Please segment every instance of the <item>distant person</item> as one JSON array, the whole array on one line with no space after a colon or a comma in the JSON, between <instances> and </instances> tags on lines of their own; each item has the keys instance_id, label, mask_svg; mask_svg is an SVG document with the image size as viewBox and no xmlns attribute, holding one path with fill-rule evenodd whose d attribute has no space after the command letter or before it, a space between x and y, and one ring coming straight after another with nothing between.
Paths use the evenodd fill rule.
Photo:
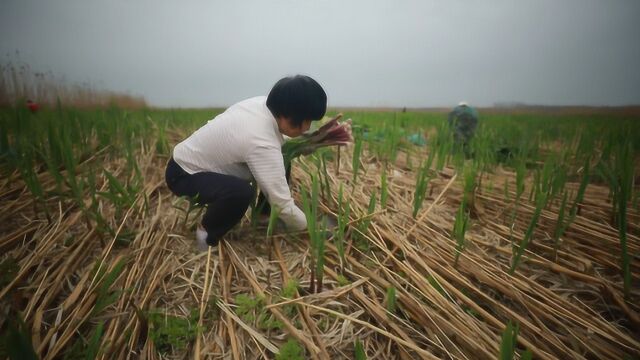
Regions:
<instances>
[{"instance_id":1,"label":"distant person","mask_svg":"<svg viewBox=\"0 0 640 360\"><path fill-rule=\"evenodd\" d=\"M166 169L166 182L169 189L177 196L187 196L194 199L200 204L208 207L196 232L197 248L204 251L209 246L215 246L223 236L242 219L255 194L250 182L254 180L267 201L279 209L279 217L290 230L304 230L307 225L305 215L294 203L287 181L289 169L285 169L281 148L285 140L282 136L297 137L309 130L311 122L322 119L326 112L327 96L322 87L313 79L307 76L299 75L278 80L267 96L254 97L234 104L175 146Z\"/></svg>"},{"instance_id":2,"label":"distant person","mask_svg":"<svg viewBox=\"0 0 640 360\"><path fill-rule=\"evenodd\" d=\"M448 114L448 125L453 134L455 147L462 147L466 155L469 156L469 144L474 135L479 119L478 112L472 107L465 102L461 102Z\"/></svg>"},{"instance_id":3,"label":"distant person","mask_svg":"<svg viewBox=\"0 0 640 360\"><path fill-rule=\"evenodd\" d=\"M27 108L29 109L31 113L35 113L39 111L39 105L35 102L29 99L26 103Z\"/></svg>"}]
</instances>

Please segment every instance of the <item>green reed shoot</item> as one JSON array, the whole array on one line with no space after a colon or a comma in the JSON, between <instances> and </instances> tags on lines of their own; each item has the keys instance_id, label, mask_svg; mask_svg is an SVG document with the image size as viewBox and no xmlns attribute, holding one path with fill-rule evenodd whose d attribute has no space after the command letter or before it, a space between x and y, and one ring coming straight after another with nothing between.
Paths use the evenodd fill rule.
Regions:
<instances>
[{"instance_id":1,"label":"green reed shoot","mask_svg":"<svg viewBox=\"0 0 640 360\"><path fill-rule=\"evenodd\" d=\"M395 162L397 156L398 146L400 142L401 135L401 131L399 131L395 125L395 119L394 124L391 128L389 132L389 136L385 140L385 146L383 150L382 158L386 161Z\"/></svg>"},{"instance_id":2,"label":"green reed shoot","mask_svg":"<svg viewBox=\"0 0 640 360\"><path fill-rule=\"evenodd\" d=\"M621 263L624 287L624 295L626 299L629 299L631 284L630 257L627 246L627 207L628 201L631 197L633 189L632 185L635 177L634 170L634 163L632 145L631 142L621 145L617 152L616 162L618 177L618 220L618 229L621 248Z\"/></svg>"},{"instance_id":3,"label":"green reed shoot","mask_svg":"<svg viewBox=\"0 0 640 360\"><path fill-rule=\"evenodd\" d=\"M500 348L500 360L511 360L515 359L517 342L517 338L519 331L519 326L516 322L515 326L510 320L506 326L502 334L502 338Z\"/></svg>"},{"instance_id":4,"label":"green reed shoot","mask_svg":"<svg viewBox=\"0 0 640 360\"><path fill-rule=\"evenodd\" d=\"M557 258L558 244L560 238L574 221L579 210L586 190L589 183L589 159L587 156L582 171L582 179L580 182L580 186L577 194L569 212L569 217L566 222L563 223L564 213L567 200L567 196L566 191L558 215L558 220L556 224L556 230L554 233L554 258Z\"/></svg>"},{"instance_id":5,"label":"green reed shoot","mask_svg":"<svg viewBox=\"0 0 640 360\"><path fill-rule=\"evenodd\" d=\"M25 184L34 197L35 198L40 201L44 201L44 191L41 185L36 172L35 171L36 168L33 150L31 147L26 147L21 151L23 151L15 160L15 167L17 167Z\"/></svg>"},{"instance_id":6,"label":"green reed shoot","mask_svg":"<svg viewBox=\"0 0 640 360\"><path fill-rule=\"evenodd\" d=\"M362 149L362 144L363 142L361 137L357 137L355 140L352 162L353 176L353 180L354 184L355 184L360 166L360 160Z\"/></svg>"},{"instance_id":7,"label":"green reed shoot","mask_svg":"<svg viewBox=\"0 0 640 360\"><path fill-rule=\"evenodd\" d=\"M366 360L367 358L362 342L358 339L356 339L354 345L354 354L355 360Z\"/></svg>"},{"instance_id":8,"label":"green reed shoot","mask_svg":"<svg viewBox=\"0 0 640 360\"><path fill-rule=\"evenodd\" d=\"M91 201L89 207L89 214L92 216L96 223L98 232L102 234L106 233L113 237L117 232L109 225L99 209L99 202L96 196L100 194L97 190L94 168L90 164L90 168L87 174L87 187L89 191L89 197Z\"/></svg>"},{"instance_id":9,"label":"green reed shoot","mask_svg":"<svg viewBox=\"0 0 640 360\"><path fill-rule=\"evenodd\" d=\"M136 199L136 195L135 191L130 188L124 186L115 176L105 169L104 168L103 172L108 181L109 185L109 192L98 192L97 194L102 196L110 200L114 205L116 209L116 213L120 214L124 208L132 207Z\"/></svg>"},{"instance_id":10,"label":"green reed shoot","mask_svg":"<svg viewBox=\"0 0 640 360\"><path fill-rule=\"evenodd\" d=\"M157 127L156 152L160 154L164 155L169 153L170 149L166 134L166 130L168 126L168 121L164 120L165 121L160 121L156 122Z\"/></svg>"},{"instance_id":11,"label":"green reed shoot","mask_svg":"<svg viewBox=\"0 0 640 360\"><path fill-rule=\"evenodd\" d=\"M509 238L512 243L512 246L514 246L513 239L513 233L515 225L515 221L520 204L520 200L523 193L524 193L525 187L524 183L526 175L526 169L525 160L521 158L517 161L515 169L516 171L516 186L515 203L511 214L510 229L510 233ZM508 184L505 180L505 198L508 198Z\"/></svg>"},{"instance_id":12,"label":"green reed shoot","mask_svg":"<svg viewBox=\"0 0 640 360\"><path fill-rule=\"evenodd\" d=\"M449 129L448 124L444 123L439 127L437 138L436 136L436 144L437 148L436 152L437 158L436 166L436 170L441 171L444 167L446 165L446 161L453 148L453 139L451 133Z\"/></svg>"},{"instance_id":13,"label":"green reed shoot","mask_svg":"<svg viewBox=\"0 0 640 360\"><path fill-rule=\"evenodd\" d=\"M546 201L548 199L552 190L552 186L554 177L554 171L556 167L556 161L555 156L547 159L544 164L541 172L537 172L539 173L535 182L534 191L534 201L537 202L539 197L544 196Z\"/></svg>"},{"instance_id":14,"label":"green reed shoot","mask_svg":"<svg viewBox=\"0 0 640 360\"><path fill-rule=\"evenodd\" d=\"M42 150L41 156L43 157L49 171L53 177L56 183L57 190L61 193L64 180L60 170L62 159L62 151L60 148L60 138L55 130L58 128L49 122L47 127L48 143L48 151Z\"/></svg>"},{"instance_id":15,"label":"green reed shoot","mask_svg":"<svg viewBox=\"0 0 640 360\"><path fill-rule=\"evenodd\" d=\"M369 251L370 247L369 243L366 240L364 234L366 234L370 225L372 220L372 216L375 211L377 199L375 189L371 194L368 206L367 213L360 221L357 226L358 231L354 233L354 237L357 241L356 246L362 251Z\"/></svg>"},{"instance_id":16,"label":"green reed shoot","mask_svg":"<svg viewBox=\"0 0 640 360\"><path fill-rule=\"evenodd\" d=\"M11 148L9 137L10 128L8 122L0 120L0 158L4 157L7 153L8 154Z\"/></svg>"},{"instance_id":17,"label":"green reed shoot","mask_svg":"<svg viewBox=\"0 0 640 360\"><path fill-rule=\"evenodd\" d=\"M427 275L426 278L430 285L443 296L447 296L446 292L442 286L436 278L431 275Z\"/></svg>"},{"instance_id":18,"label":"green reed shoot","mask_svg":"<svg viewBox=\"0 0 640 360\"><path fill-rule=\"evenodd\" d=\"M326 219L325 217L321 223L321 227L318 232L319 234L317 238L316 249L316 255L315 253L316 261L316 277L317 281L316 288L316 292L321 292L323 288L324 269L325 259L325 245L327 230Z\"/></svg>"},{"instance_id":19,"label":"green reed shoot","mask_svg":"<svg viewBox=\"0 0 640 360\"><path fill-rule=\"evenodd\" d=\"M386 307L388 312L394 314L396 313L397 307L397 298L396 291L395 287L391 286L387 288L386 299Z\"/></svg>"},{"instance_id":20,"label":"green reed shoot","mask_svg":"<svg viewBox=\"0 0 640 360\"><path fill-rule=\"evenodd\" d=\"M199 194L197 194L193 197L184 196L179 198L181 200L186 200L187 204L186 209L183 208L176 205L172 205L172 207L181 212L184 213L183 227L186 227L188 223L189 217L191 213L194 209L201 208L205 208L198 202Z\"/></svg>"},{"instance_id":21,"label":"green reed shoot","mask_svg":"<svg viewBox=\"0 0 640 360\"><path fill-rule=\"evenodd\" d=\"M271 206L269 218L266 235L268 246L268 257L269 261L272 261L273 245L274 240L272 237L273 231L276 226L278 218L280 211L276 206ZM267 272L268 286L270 285L271 279L271 273L269 269Z\"/></svg>"},{"instance_id":22,"label":"green reed shoot","mask_svg":"<svg viewBox=\"0 0 640 360\"><path fill-rule=\"evenodd\" d=\"M314 293L322 290L322 279L324 268L324 245L326 224L323 224L324 228L322 229L319 228L317 212L318 202L319 182L317 174L312 173L312 184L310 196L307 196L306 190L302 189L303 206L307 223L308 234L310 238L311 254L311 271L310 292ZM316 285L316 276L318 276L317 281Z\"/></svg>"},{"instance_id":23,"label":"green reed shoot","mask_svg":"<svg viewBox=\"0 0 640 360\"><path fill-rule=\"evenodd\" d=\"M101 351L100 347L104 328L104 322L99 322L88 343L85 354L85 359L93 359L97 358Z\"/></svg>"},{"instance_id":24,"label":"green reed shoot","mask_svg":"<svg viewBox=\"0 0 640 360\"><path fill-rule=\"evenodd\" d=\"M106 267L100 267L100 271L96 277L100 282L96 290L96 302L92 312L93 315L98 315L107 307L117 301L123 290L117 290L113 291L110 289L122 272L128 261L126 258L123 258L115 264L111 271L110 270L107 274ZM101 262L96 262L96 266Z\"/></svg>"},{"instance_id":25,"label":"green reed shoot","mask_svg":"<svg viewBox=\"0 0 640 360\"><path fill-rule=\"evenodd\" d=\"M416 184L414 196L413 201L413 210L412 215L415 220L417 215L420 210L422 206L423 201L425 197L428 184L430 180L429 173L429 169L425 166L421 166L418 172L416 179Z\"/></svg>"},{"instance_id":26,"label":"green reed shoot","mask_svg":"<svg viewBox=\"0 0 640 360\"><path fill-rule=\"evenodd\" d=\"M450 147L448 143L444 142L440 142L437 151L437 153L436 170L440 171L444 168Z\"/></svg>"},{"instance_id":27,"label":"green reed shoot","mask_svg":"<svg viewBox=\"0 0 640 360\"><path fill-rule=\"evenodd\" d=\"M276 226L280 211L276 206L271 206L266 236L271 237Z\"/></svg>"},{"instance_id":28,"label":"green reed shoot","mask_svg":"<svg viewBox=\"0 0 640 360\"><path fill-rule=\"evenodd\" d=\"M454 266L457 266L458 260L460 255L465 248L465 235L467 228L469 219L469 215L465 207L464 203L461 203L456 215L452 233L451 236L456 241L456 245L454 262Z\"/></svg>"},{"instance_id":29,"label":"green reed shoot","mask_svg":"<svg viewBox=\"0 0 640 360\"><path fill-rule=\"evenodd\" d=\"M345 261L345 233L348 225L350 214L350 207L349 202L344 200L343 193L343 186L341 182L338 197L338 225L335 238L335 242L338 253L340 257L340 265L342 271Z\"/></svg>"},{"instance_id":30,"label":"green reed shoot","mask_svg":"<svg viewBox=\"0 0 640 360\"><path fill-rule=\"evenodd\" d=\"M477 186L476 177L477 179L477 172L475 167L476 166L473 165L465 167L464 171L463 202L465 209L472 210L475 197L475 193Z\"/></svg>"},{"instance_id":31,"label":"green reed shoot","mask_svg":"<svg viewBox=\"0 0 640 360\"><path fill-rule=\"evenodd\" d=\"M459 171L464 169L465 163L465 159L466 155L464 150L462 144L458 144L460 145L458 146L453 147L453 152L450 154L451 158L451 164L452 164L454 168L458 169Z\"/></svg>"},{"instance_id":32,"label":"green reed shoot","mask_svg":"<svg viewBox=\"0 0 640 360\"><path fill-rule=\"evenodd\" d=\"M383 166L381 174L381 187L380 204L382 209L386 208L386 206L388 195L387 173L386 166Z\"/></svg>"},{"instance_id":33,"label":"green reed shoot","mask_svg":"<svg viewBox=\"0 0 640 360\"><path fill-rule=\"evenodd\" d=\"M3 358L14 360L14 359L27 360L34 360L38 359L32 341L32 337L30 327L24 322L20 313L10 314L3 326L3 332L0 337L0 350L4 350L2 352Z\"/></svg>"},{"instance_id":34,"label":"green reed shoot","mask_svg":"<svg viewBox=\"0 0 640 360\"><path fill-rule=\"evenodd\" d=\"M432 147L427 155L427 159L425 165L424 163L424 167L428 170L430 170L433 164L436 152L435 151Z\"/></svg>"},{"instance_id":35,"label":"green reed shoot","mask_svg":"<svg viewBox=\"0 0 640 360\"><path fill-rule=\"evenodd\" d=\"M567 203L567 199L568 193L564 192L563 198L558 212L558 216L556 222L553 238L554 246L554 258L557 258L557 253L559 245L559 240L567 226L564 224L565 212L565 208Z\"/></svg>"},{"instance_id":36,"label":"green reed shoot","mask_svg":"<svg viewBox=\"0 0 640 360\"><path fill-rule=\"evenodd\" d=\"M536 203L536 207L533 216L530 221L529 225L527 229L524 237L517 247L514 250L514 255L509 273L513 274L522 256L526 250L531 240L534 231L542 211L545 206L546 206L548 193L542 193L537 196Z\"/></svg>"},{"instance_id":37,"label":"green reed shoot","mask_svg":"<svg viewBox=\"0 0 640 360\"><path fill-rule=\"evenodd\" d=\"M590 177L590 161L588 157L585 159L585 163L583 167L583 172L581 182L575 199L570 212L570 219L567 226L574 221L575 217L579 212L579 207L583 200L586 189L589 183Z\"/></svg>"},{"instance_id":38,"label":"green reed shoot","mask_svg":"<svg viewBox=\"0 0 640 360\"><path fill-rule=\"evenodd\" d=\"M324 182L322 183L323 193L323 198L327 201L331 199L331 190L329 177L327 169L326 164L331 153L328 151L320 151L320 158L322 169L322 173Z\"/></svg>"},{"instance_id":39,"label":"green reed shoot","mask_svg":"<svg viewBox=\"0 0 640 360\"><path fill-rule=\"evenodd\" d=\"M61 128L59 133L60 137L60 147L62 154L62 163L66 171L66 177L65 181L70 190L72 199L76 202L77 206L84 212L86 212L84 201L84 180L79 176L78 165L78 160L74 153L74 139L72 139L70 129L65 128Z\"/></svg>"},{"instance_id":40,"label":"green reed shoot","mask_svg":"<svg viewBox=\"0 0 640 360\"><path fill-rule=\"evenodd\" d=\"M610 146L610 154L599 163L597 169L602 177L606 178L609 183L612 200L612 223L617 226L618 230L621 249L621 265L625 298L629 297L631 284L630 261L630 254L628 253L627 236L627 207L633 195L633 185L635 174L633 145L627 137L620 139L611 139L616 143Z\"/></svg>"},{"instance_id":41,"label":"green reed shoot","mask_svg":"<svg viewBox=\"0 0 640 360\"><path fill-rule=\"evenodd\" d=\"M411 155L411 151L407 150L405 154L405 158L406 166L407 169L413 170L413 161Z\"/></svg>"},{"instance_id":42,"label":"green reed shoot","mask_svg":"<svg viewBox=\"0 0 640 360\"><path fill-rule=\"evenodd\" d=\"M618 199L618 179L611 165L605 162L601 159L597 166L595 170L599 176L607 180L609 185L610 196L612 205L611 212L611 217L610 219L611 225L615 226L617 223Z\"/></svg>"},{"instance_id":43,"label":"green reed shoot","mask_svg":"<svg viewBox=\"0 0 640 360\"><path fill-rule=\"evenodd\" d=\"M562 193L564 190L567 179L567 170L566 166L563 161L557 164L553 170L552 175L550 194L549 200L552 201L556 195ZM564 156L566 157L566 151Z\"/></svg>"},{"instance_id":44,"label":"green reed shoot","mask_svg":"<svg viewBox=\"0 0 640 360\"><path fill-rule=\"evenodd\" d=\"M377 199L376 196L377 195L375 190L373 190L371 194L367 210L367 216L363 221L363 225L362 229L364 233L368 228L372 220L372 216L375 212Z\"/></svg>"}]
</instances>

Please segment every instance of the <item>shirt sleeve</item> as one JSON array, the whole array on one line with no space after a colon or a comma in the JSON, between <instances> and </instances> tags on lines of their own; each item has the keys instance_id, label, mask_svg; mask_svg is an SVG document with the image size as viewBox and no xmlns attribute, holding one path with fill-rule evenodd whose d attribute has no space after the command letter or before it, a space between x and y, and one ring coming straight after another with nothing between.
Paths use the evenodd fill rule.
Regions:
<instances>
[{"instance_id":1,"label":"shirt sleeve","mask_svg":"<svg viewBox=\"0 0 640 360\"><path fill-rule=\"evenodd\" d=\"M305 215L294 203L289 187L286 180L284 164L281 149L273 146L258 146L251 150L247 155L247 164L261 191L265 194L267 199L272 207L276 207L280 212L278 217L285 223L289 229L298 231L306 228L307 224Z\"/></svg>"}]
</instances>

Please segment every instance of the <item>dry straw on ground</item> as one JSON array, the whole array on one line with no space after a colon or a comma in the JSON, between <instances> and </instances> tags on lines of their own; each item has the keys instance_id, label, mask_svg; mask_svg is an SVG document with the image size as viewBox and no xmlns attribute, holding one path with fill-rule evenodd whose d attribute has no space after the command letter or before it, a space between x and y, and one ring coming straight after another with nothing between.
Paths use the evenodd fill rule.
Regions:
<instances>
[{"instance_id":1,"label":"dry straw on ground","mask_svg":"<svg viewBox=\"0 0 640 360\"><path fill-rule=\"evenodd\" d=\"M2 319L20 311L32 335L34 348L43 359L59 358L78 341L88 340L99 322L105 325L100 343L101 358L211 358L252 359L271 358L290 337L304 346L307 359L353 358L355 339L362 341L369 359L495 359L499 355L501 334L509 320L519 323L518 346L541 359L621 359L626 355L640 357L639 291L636 285L629 301L623 301L617 232L606 223L610 216L606 188L590 184L580 214L562 238L560 250L554 259L552 238L558 203L546 208L525 259L513 276L508 274L511 252L509 221L511 203L503 198L504 181L513 193L514 174L500 168L482 180L494 183L496 191L484 188L476 193L474 215L467 237L467 246L454 267L455 243L450 236L463 187L451 168L438 173L429 185L428 195L416 221L411 217L416 174L400 163L388 166L389 197L386 209L377 208L368 231L359 235L369 246L368 250L356 244L356 226L350 228L343 275L334 243L327 242L324 292L315 294L297 293L292 300L281 298L281 288L291 279L298 279L301 289L308 288L309 270L308 240L305 233L276 233L271 248L265 240L264 229L251 229L247 218L229 234L217 249L196 254L192 232L183 222L184 215L171 205L185 206L168 192L163 177L166 160L149 150L138 155L151 211L145 212L142 193L115 228L136 231L130 243L123 245L114 238L101 239L72 202L48 199L49 209L56 209L51 222L34 213L33 201L16 172L0 179L0 247L3 259L16 259L18 272L0 289ZM353 187L349 149L343 149L339 175L332 161L327 168L333 197L321 199L322 212L335 215L339 182L344 183L354 220L366 215L371 189L379 189L381 163L363 155L362 173ZM160 354L150 335L156 330L146 315L151 311L187 319L194 308L201 327L196 339ZM237 313L237 295L263 298L263 316L279 321L280 327L260 328L258 316L248 320ZM124 268L108 288L116 300L98 314L93 312L106 276L122 261ZM299 189L310 187L310 178L303 169L315 166L303 158L293 166L293 192L299 203ZM629 209L629 253L640 254L639 213ZM535 207L525 200L517 213L514 236L521 238ZM98 154L92 161L100 161L116 175L124 162ZM387 312L386 293L391 286L397 290L397 312ZM631 264L634 284L640 279L640 263L636 257ZM44 187L54 187L54 181L45 172L39 177ZM114 212L104 203L103 213ZM99 179L98 186L106 186L106 179ZM187 226L197 220L192 215Z\"/></svg>"}]
</instances>

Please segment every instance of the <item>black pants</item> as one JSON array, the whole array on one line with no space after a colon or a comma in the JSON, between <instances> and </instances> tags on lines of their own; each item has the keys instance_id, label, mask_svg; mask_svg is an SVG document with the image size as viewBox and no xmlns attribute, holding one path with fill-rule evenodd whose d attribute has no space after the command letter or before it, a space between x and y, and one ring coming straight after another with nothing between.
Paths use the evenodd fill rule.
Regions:
<instances>
[{"instance_id":1,"label":"black pants","mask_svg":"<svg viewBox=\"0 0 640 360\"><path fill-rule=\"evenodd\" d=\"M201 205L208 205L201 223L208 234L207 243L212 246L216 245L221 237L240 221L254 197L255 191L248 181L233 176L209 172L189 174L180 167L174 160L170 159L166 170L165 177L167 185L174 194L180 196L186 196L191 198Z\"/></svg>"},{"instance_id":2,"label":"black pants","mask_svg":"<svg viewBox=\"0 0 640 360\"><path fill-rule=\"evenodd\" d=\"M201 223L208 234L207 243L212 246L217 245L220 238L239 222L250 204L255 198L255 188L246 180L233 176L210 172L190 174L185 171L171 158L167 165L165 179L168 187L176 196L186 196L191 198L201 205L207 205L207 209L202 219ZM271 208L262 192L258 200L257 209L263 214L269 214ZM290 168L286 168L287 182L290 175Z\"/></svg>"}]
</instances>

